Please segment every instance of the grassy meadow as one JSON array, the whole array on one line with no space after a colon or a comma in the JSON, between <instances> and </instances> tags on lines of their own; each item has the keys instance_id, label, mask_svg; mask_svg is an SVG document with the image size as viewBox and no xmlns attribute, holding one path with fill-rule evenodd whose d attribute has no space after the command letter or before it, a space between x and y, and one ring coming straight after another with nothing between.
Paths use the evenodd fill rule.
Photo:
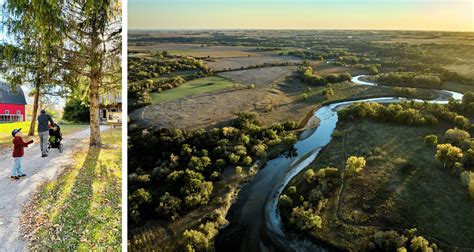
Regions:
<instances>
[{"instance_id":1,"label":"grassy meadow","mask_svg":"<svg viewBox=\"0 0 474 252\"><path fill-rule=\"evenodd\" d=\"M154 104L173 101L186 97L207 93L213 92L224 89L228 89L233 87L237 84L222 77L212 76L210 77L202 78L190 81L183 84L176 88L166 90L160 93L151 93L152 99Z\"/></svg>"}]
</instances>

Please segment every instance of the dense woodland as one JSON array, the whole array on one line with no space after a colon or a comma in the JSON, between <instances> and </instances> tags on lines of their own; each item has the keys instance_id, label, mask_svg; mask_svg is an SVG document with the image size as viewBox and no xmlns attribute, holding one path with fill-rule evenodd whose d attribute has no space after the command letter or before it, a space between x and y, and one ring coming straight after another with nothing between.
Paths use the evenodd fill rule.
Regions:
<instances>
[{"instance_id":1,"label":"dense woodland","mask_svg":"<svg viewBox=\"0 0 474 252\"><path fill-rule=\"evenodd\" d=\"M129 187L129 219L132 224L138 224L146 220L160 218L167 220L175 220L194 208L208 204L213 194L214 182L221 180L224 169L229 169L237 174L253 165L255 161L265 159L270 151L277 146L282 146L286 149L297 141L294 131L297 123L289 121L283 124L275 124L268 128L261 127L254 114L243 113L239 114L232 127L216 128L209 131L200 130L192 132L176 129L142 129L134 127L130 130L129 153L136 153L129 156L129 175L128 179Z\"/></svg>"}]
</instances>

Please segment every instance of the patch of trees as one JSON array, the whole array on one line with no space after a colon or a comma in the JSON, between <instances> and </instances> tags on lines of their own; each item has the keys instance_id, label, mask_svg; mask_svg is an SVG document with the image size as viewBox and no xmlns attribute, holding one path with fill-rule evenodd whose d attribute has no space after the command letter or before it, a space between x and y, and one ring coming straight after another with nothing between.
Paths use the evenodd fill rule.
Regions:
<instances>
[{"instance_id":1,"label":"patch of trees","mask_svg":"<svg viewBox=\"0 0 474 252\"><path fill-rule=\"evenodd\" d=\"M467 131L455 128L447 130L445 134L445 143L438 144L436 147L435 159L443 164L443 166L452 170L456 174L460 176L461 183L466 186L472 198L474 198L474 173L471 171L474 170L474 140Z\"/></svg>"},{"instance_id":2,"label":"patch of trees","mask_svg":"<svg viewBox=\"0 0 474 252\"><path fill-rule=\"evenodd\" d=\"M384 105L377 103L369 103L365 102L352 104L348 107L340 111L339 114L342 119L349 118L371 118L379 121L421 125L436 124L440 120L460 125L462 124L465 130L471 129L473 126L467 123L465 117L451 110L457 110L459 103L455 102L451 102L447 105L424 102L407 101L403 101L397 104Z\"/></svg>"},{"instance_id":3,"label":"patch of trees","mask_svg":"<svg viewBox=\"0 0 474 252\"><path fill-rule=\"evenodd\" d=\"M416 98L417 93L417 89L416 88L402 87L395 87L393 89L397 95L405 97L414 98Z\"/></svg>"},{"instance_id":4,"label":"patch of trees","mask_svg":"<svg viewBox=\"0 0 474 252\"><path fill-rule=\"evenodd\" d=\"M129 109L131 110L151 104L151 100L150 93L156 92L160 92L177 87L185 82L190 80L207 76L211 74L211 70L206 66L202 60L191 57L179 56L171 56L165 51L161 52L152 53L152 58L134 57L129 57L128 82L128 97L130 98Z\"/></svg>"},{"instance_id":5,"label":"patch of trees","mask_svg":"<svg viewBox=\"0 0 474 252\"><path fill-rule=\"evenodd\" d=\"M405 86L419 87L432 88L438 88L442 85L442 80L437 76L433 74L426 73L410 72L391 72L389 73L379 74L376 78L377 82L384 85Z\"/></svg>"},{"instance_id":6,"label":"patch of trees","mask_svg":"<svg viewBox=\"0 0 474 252\"><path fill-rule=\"evenodd\" d=\"M414 108L409 108L405 107L401 104L395 104L383 105L379 103L373 103L363 102L361 103L356 103L352 104L348 107L338 112L339 118L346 120L356 118L366 118L384 122L393 122L412 125L430 125L437 124L438 121L436 117L428 113L422 113L421 111Z\"/></svg>"},{"instance_id":7,"label":"patch of trees","mask_svg":"<svg viewBox=\"0 0 474 252\"><path fill-rule=\"evenodd\" d=\"M435 243L430 243L427 239L422 236L415 235L417 231L415 228L407 230L401 234L393 230L387 231L378 231L373 234L368 245L364 250L371 251L397 251L401 252L414 251L412 252L420 251L424 251L429 252L436 251L438 247Z\"/></svg>"},{"instance_id":8,"label":"patch of trees","mask_svg":"<svg viewBox=\"0 0 474 252\"><path fill-rule=\"evenodd\" d=\"M152 78L165 77L170 74L176 72L190 70L196 70L196 72L203 72L205 75L211 71L204 62L205 61L188 56L169 56L168 54L158 52L153 54L151 58L141 57L128 57L128 82L135 82Z\"/></svg>"},{"instance_id":9,"label":"patch of trees","mask_svg":"<svg viewBox=\"0 0 474 252\"><path fill-rule=\"evenodd\" d=\"M308 65L304 65L304 66L299 67L298 72L302 81L311 85L321 86L324 85L333 83L337 83L346 81L350 81L352 77L350 73L332 74L330 74L324 77L316 74L315 73L312 67Z\"/></svg>"},{"instance_id":10,"label":"patch of trees","mask_svg":"<svg viewBox=\"0 0 474 252\"><path fill-rule=\"evenodd\" d=\"M80 99L74 97L70 97L72 98L67 99L63 114L63 119L70 122L84 122L86 123L90 121L90 105Z\"/></svg>"},{"instance_id":11,"label":"patch of trees","mask_svg":"<svg viewBox=\"0 0 474 252\"><path fill-rule=\"evenodd\" d=\"M279 207L285 224L297 232L301 233L314 232L321 228L323 224L321 213L327 205L327 198L329 198L329 194L336 188L340 177L340 173L338 169L329 167L316 170L310 169L306 170L303 176L304 179L302 183L290 186L279 198Z\"/></svg>"},{"instance_id":12,"label":"patch of trees","mask_svg":"<svg viewBox=\"0 0 474 252\"><path fill-rule=\"evenodd\" d=\"M256 118L256 114L240 113L232 126L208 130L187 131L176 129L141 129L131 124L129 131L129 174L128 178L129 186L129 217L133 224L151 218L159 217L169 220L173 220L192 209L209 203L213 195L214 183L220 180L224 169L233 169L237 173L242 173L257 160L265 158L271 146L292 146L296 141L296 136L293 131L296 127L296 123L291 121L266 128L262 127Z\"/></svg>"},{"instance_id":13,"label":"patch of trees","mask_svg":"<svg viewBox=\"0 0 474 252\"><path fill-rule=\"evenodd\" d=\"M269 67L284 66L292 66L299 65L302 63L292 62L276 62L270 63L266 62L268 63L257 64L253 65L243 66L236 68L223 68L222 70L218 71L214 71L214 73L218 73L231 71L235 71L252 69Z\"/></svg>"},{"instance_id":14,"label":"patch of trees","mask_svg":"<svg viewBox=\"0 0 474 252\"><path fill-rule=\"evenodd\" d=\"M309 51L304 51L300 50L298 51L290 51L286 54L288 55L298 57L303 59L316 60L323 60L325 57L320 53L313 52ZM284 55L283 51L280 55Z\"/></svg>"},{"instance_id":15,"label":"patch of trees","mask_svg":"<svg viewBox=\"0 0 474 252\"><path fill-rule=\"evenodd\" d=\"M279 47L278 47L257 47L256 50L259 51L278 51L283 49Z\"/></svg>"}]
</instances>

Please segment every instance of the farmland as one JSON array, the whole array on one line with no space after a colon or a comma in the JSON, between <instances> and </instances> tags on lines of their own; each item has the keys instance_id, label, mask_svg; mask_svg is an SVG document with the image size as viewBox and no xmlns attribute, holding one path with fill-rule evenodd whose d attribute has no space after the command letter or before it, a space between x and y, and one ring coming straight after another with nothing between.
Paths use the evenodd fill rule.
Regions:
<instances>
[{"instance_id":1,"label":"farmland","mask_svg":"<svg viewBox=\"0 0 474 252\"><path fill-rule=\"evenodd\" d=\"M129 196L130 227L129 249L150 249L162 244L166 250L178 250L186 247L198 250L222 250L231 246L236 250L255 250L261 243L273 250L293 248L294 237L304 240L303 244L324 245L330 248L350 250L387 249L378 245L404 240L395 248L410 247L413 239L427 245L423 248L461 249L474 247L470 230L473 204L468 187L472 166L468 158L457 160L456 171L445 169L435 156L438 146L450 143L446 132L457 127L472 135L474 79L471 73L474 55L471 33L444 33L405 31L294 31L288 30L170 31L130 31L129 61L133 69L129 75L129 95L134 103L129 109L130 153L137 152L146 142L164 149L142 151L130 159ZM380 97L389 98L402 105L354 105L353 114L338 122L333 133L327 131L329 114L315 115L333 104ZM279 196L273 194L291 173L294 165L316 152L315 147L327 136L328 142L313 162L292 177ZM286 234L282 241L273 228L265 226L271 212L265 207L277 200ZM340 179L349 156L364 157L365 167L356 176ZM458 147L464 156L471 156L472 140L469 135ZM428 103L404 102L400 98L428 100L447 103L430 107ZM439 90L455 91L467 95L465 100L452 101L449 92ZM358 75L368 75L360 79L379 85L362 85L350 79ZM429 146L424 140L427 135L436 135L437 143ZM310 168L316 174L307 179L307 172Z\"/></svg>"}]
</instances>

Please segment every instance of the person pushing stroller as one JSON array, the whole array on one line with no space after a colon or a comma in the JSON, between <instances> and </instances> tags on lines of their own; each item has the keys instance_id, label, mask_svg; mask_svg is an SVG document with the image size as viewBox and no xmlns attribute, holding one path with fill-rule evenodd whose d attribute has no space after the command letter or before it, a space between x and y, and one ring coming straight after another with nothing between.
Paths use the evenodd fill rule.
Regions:
<instances>
[{"instance_id":1,"label":"person pushing stroller","mask_svg":"<svg viewBox=\"0 0 474 252\"><path fill-rule=\"evenodd\" d=\"M42 157L48 157L47 153L48 149L47 150L48 143L49 129L49 125L55 125L55 124L50 115L46 113L47 112L43 109L37 119L38 121L38 132L40 139L40 145L41 149Z\"/></svg>"},{"instance_id":2,"label":"person pushing stroller","mask_svg":"<svg viewBox=\"0 0 474 252\"><path fill-rule=\"evenodd\" d=\"M58 148L61 153L63 149L62 140L62 134L60 128L61 127L57 124L54 124L50 125L49 133L48 148L48 149L53 148Z\"/></svg>"}]
</instances>

